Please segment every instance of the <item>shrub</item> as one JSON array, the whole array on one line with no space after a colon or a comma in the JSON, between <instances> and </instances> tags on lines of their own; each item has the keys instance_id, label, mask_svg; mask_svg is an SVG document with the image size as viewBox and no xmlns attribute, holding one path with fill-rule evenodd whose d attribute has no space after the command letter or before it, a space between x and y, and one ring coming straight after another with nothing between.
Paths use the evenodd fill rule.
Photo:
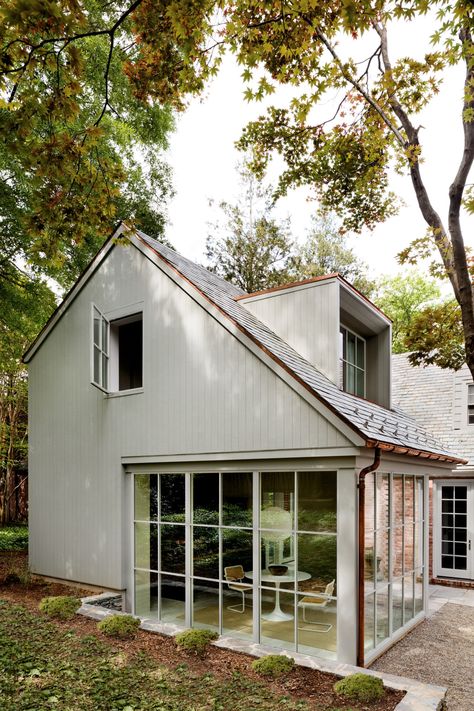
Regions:
<instances>
[{"instance_id":1,"label":"shrub","mask_svg":"<svg viewBox=\"0 0 474 711\"><path fill-rule=\"evenodd\" d=\"M291 672L295 665L294 659L281 655L268 655L256 660L252 664L252 668L260 675L276 678L285 676Z\"/></svg>"},{"instance_id":2,"label":"shrub","mask_svg":"<svg viewBox=\"0 0 474 711\"><path fill-rule=\"evenodd\" d=\"M203 654L210 643L218 638L218 634L215 632L210 630L196 629L191 629L178 633L175 637L176 644L180 649L197 654Z\"/></svg>"},{"instance_id":3,"label":"shrub","mask_svg":"<svg viewBox=\"0 0 474 711\"><path fill-rule=\"evenodd\" d=\"M28 546L28 528L25 526L8 526L0 529L0 551L18 551L27 550Z\"/></svg>"},{"instance_id":4,"label":"shrub","mask_svg":"<svg viewBox=\"0 0 474 711\"><path fill-rule=\"evenodd\" d=\"M39 609L50 617L65 620L72 619L77 611L81 606L81 599L71 596L57 596L55 597L46 597L42 599L39 605Z\"/></svg>"},{"instance_id":5,"label":"shrub","mask_svg":"<svg viewBox=\"0 0 474 711\"><path fill-rule=\"evenodd\" d=\"M140 624L140 620L130 615L111 615L100 621L97 626L99 630L108 636L123 639L129 639L135 637Z\"/></svg>"},{"instance_id":6,"label":"shrub","mask_svg":"<svg viewBox=\"0 0 474 711\"><path fill-rule=\"evenodd\" d=\"M377 700L383 697L384 693L384 687L381 679L362 673L357 673L349 676L336 682L334 686L334 691L338 694L352 701L368 702Z\"/></svg>"}]
</instances>

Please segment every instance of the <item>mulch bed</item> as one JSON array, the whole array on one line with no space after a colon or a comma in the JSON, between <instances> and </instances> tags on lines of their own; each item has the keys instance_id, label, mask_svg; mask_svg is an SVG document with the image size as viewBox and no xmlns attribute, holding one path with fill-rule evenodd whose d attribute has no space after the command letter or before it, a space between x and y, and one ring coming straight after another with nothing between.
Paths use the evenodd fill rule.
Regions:
<instances>
[{"instance_id":1,"label":"mulch bed","mask_svg":"<svg viewBox=\"0 0 474 711\"><path fill-rule=\"evenodd\" d=\"M185 664L191 673L196 675L211 674L220 679L231 679L234 672L240 672L253 680L262 682L262 678L253 671L251 665L255 658L248 655L212 646L203 658L178 650L172 638L139 630L135 640L110 640L99 633L95 621L77 614L75 620L55 623L59 626L74 630L79 635L98 635L116 651L130 657L139 652L145 652L160 665L172 668ZM333 693L332 686L339 678L333 675L302 667L296 667L285 679L266 682L275 693L305 700L313 711L325 711L349 709L365 711L392 711L403 697L405 693L388 689L383 700L371 703L349 702ZM0 598L36 611L40 600L44 597L55 595L72 595L83 597L91 594L90 591L69 587L63 584L38 580L18 582L12 577L27 570L27 555L22 553L0 553Z\"/></svg>"}]
</instances>

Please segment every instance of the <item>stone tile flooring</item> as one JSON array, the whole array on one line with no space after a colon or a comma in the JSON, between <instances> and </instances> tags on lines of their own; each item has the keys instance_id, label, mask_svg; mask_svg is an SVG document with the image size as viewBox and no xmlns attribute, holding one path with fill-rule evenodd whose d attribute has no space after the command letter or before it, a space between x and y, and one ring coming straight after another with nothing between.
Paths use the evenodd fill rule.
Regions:
<instances>
[{"instance_id":1,"label":"stone tile flooring","mask_svg":"<svg viewBox=\"0 0 474 711\"><path fill-rule=\"evenodd\" d=\"M372 669L408 677L424 682L448 687L447 708L451 711L474 711L474 590L430 585L430 609L428 618L373 664Z\"/></svg>"}]
</instances>

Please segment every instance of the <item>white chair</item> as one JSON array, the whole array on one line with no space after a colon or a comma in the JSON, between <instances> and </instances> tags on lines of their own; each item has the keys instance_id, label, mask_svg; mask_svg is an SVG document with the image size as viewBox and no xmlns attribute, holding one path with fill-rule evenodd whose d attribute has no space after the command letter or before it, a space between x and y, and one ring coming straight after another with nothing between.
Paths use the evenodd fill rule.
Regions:
<instances>
[{"instance_id":1,"label":"white chair","mask_svg":"<svg viewBox=\"0 0 474 711\"><path fill-rule=\"evenodd\" d=\"M249 584L246 584L242 582L245 576L244 570L242 565L236 565L234 566L229 566L224 568L224 573L228 588L233 591L238 592L242 595L242 601L240 605L235 605L227 606L228 609L241 614L245 612L245 606L246 602L245 597L245 592L251 591L253 587Z\"/></svg>"},{"instance_id":2,"label":"white chair","mask_svg":"<svg viewBox=\"0 0 474 711\"><path fill-rule=\"evenodd\" d=\"M315 632L328 633L334 625L315 621L307 618L306 613L310 610L318 610L326 612L334 591L335 583L335 579L325 586L314 586L319 587L324 591L313 596L306 596L302 598L298 604L298 608L303 609L303 621L312 627L299 627L300 630L315 631Z\"/></svg>"}]
</instances>

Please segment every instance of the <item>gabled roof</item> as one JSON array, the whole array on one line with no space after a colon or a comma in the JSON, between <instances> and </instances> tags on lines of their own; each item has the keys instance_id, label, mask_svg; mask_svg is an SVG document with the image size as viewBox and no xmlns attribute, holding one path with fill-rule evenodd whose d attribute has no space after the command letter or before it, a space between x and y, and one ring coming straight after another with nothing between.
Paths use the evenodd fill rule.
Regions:
<instances>
[{"instance_id":1,"label":"gabled roof","mask_svg":"<svg viewBox=\"0 0 474 711\"><path fill-rule=\"evenodd\" d=\"M240 303L239 297L245 296L246 292L186 258L140 231L135 231L138 242L152 252L195 288L242 332L307 390L364 439L367 447L379 447L384 450L426 458L452 462L463 462L437 442L434 437L420 427L409 417L399 411L389 410L366 400L342 391L314 366L306 360L281 338L272 331ZM24 356L25 363L30 359L88 279L94 272L111 247L113 239L121 233L120 227L106 243L58 308Z\"/></svg>"}]
</instances>

